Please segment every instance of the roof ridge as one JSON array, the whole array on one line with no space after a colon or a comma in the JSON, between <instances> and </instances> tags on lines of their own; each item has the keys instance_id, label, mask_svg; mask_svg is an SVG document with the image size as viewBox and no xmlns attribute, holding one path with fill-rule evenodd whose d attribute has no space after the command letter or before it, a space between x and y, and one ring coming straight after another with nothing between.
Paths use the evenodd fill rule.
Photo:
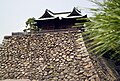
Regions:
<instances>
[{"instance_id":1,"label":"roof ridge","mask_svg":"<svg viewBox=\"0 0 120 81\"><path fill-rule=\"evenodd\" d=\"M61 12L59 13L54 13L55 15L58 14L67 14L72 12Z\"/></svg>"}]
</instances>

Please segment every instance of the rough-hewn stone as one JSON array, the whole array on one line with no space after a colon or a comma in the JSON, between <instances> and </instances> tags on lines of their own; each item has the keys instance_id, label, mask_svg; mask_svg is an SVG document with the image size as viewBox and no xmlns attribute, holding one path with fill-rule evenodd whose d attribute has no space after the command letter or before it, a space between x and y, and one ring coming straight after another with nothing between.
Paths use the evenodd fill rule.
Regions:
<instances>
[{"instance_id":1,"label":"rough-hewn stone","mask_svg":"<svg viewBox=\"0 0 120 81\"><path fill-rule=\"evenodd\" d=\"M23 35L12 34L14 35L6 38L5 38L3 43L1 47L0 48L0 78L1 80L8 79L26 79L44 81L112 81L116 78L111 75L103 73L101 72L104 72L102 68L99 65L95 59L90 58L90 54L87 51L83 41L81 33L77 30L73 30L75 31L67 31L55 32L37 33L21 34ZM109 77L110 79L107 78Z\"/></svg>"}]
</instances>

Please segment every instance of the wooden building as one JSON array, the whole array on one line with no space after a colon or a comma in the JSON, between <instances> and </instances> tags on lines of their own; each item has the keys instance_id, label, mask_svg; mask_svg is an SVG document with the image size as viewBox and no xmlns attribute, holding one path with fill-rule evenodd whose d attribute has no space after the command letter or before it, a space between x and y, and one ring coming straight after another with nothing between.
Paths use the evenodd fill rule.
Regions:
<instances>
[{"instance_id":1,"label":"wooden building","mask_svg":"<svg viewBox=\"0 0 120 81\"><path fill-rule=\"evenodd\" d=\"M75 23L87 22L84 20L78 20L76 19L83 18L87 18L87 15L82 16L81 14L81 10L80 12L77 8L74 7L72 12L68 12L54 13L51 11L47 9L46 10L45 12L39 19L35 20L36 24L35 24L39 29L46 30L62 29L65 29L72 28L73 25L74 27Z\"/></svg>"}]
</instances>

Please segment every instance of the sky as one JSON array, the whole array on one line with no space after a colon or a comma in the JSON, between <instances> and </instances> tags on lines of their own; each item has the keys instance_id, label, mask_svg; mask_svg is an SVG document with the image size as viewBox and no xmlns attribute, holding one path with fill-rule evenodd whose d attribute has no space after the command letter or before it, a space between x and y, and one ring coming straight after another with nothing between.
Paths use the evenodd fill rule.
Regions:
<instances>
[{"instance_id":1,"label":"sky","mask_svg":"<svg viewBox=\"0 0 120 81\"><path fill-rule=\"evenodd\" d=\"M85 9L87 8L94 7L94 3L93 5L90 1L86 0L0 0L0 44L1 44L4 37L5 36L11 36L11 33L14 32L22 32L25 27L25 22L26 22L28 18L35 17L36 19L43 15L44 11L47 9L51 10L53 12L61 12L72 11L73 7L79 7L77 8L81 9L82 14L87 14L88 16L92 15Z\"/></svg>"}]
</instances>

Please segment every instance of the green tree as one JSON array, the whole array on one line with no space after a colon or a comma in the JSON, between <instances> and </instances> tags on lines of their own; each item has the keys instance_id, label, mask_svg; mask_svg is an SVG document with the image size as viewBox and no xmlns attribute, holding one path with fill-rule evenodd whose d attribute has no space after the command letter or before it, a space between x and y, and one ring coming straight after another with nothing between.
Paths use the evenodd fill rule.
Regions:
<instances>
[{"instance_id":1,"label":"green tree","mask_svg":"<svg viewBox=\"0 0 120 81\"><path fill-rule=\"evenodd\" d=\"M109 57L109 58L114 60L116 62L120 62L120 0L104 0L100 2L101 1L96 0L92 0L90 1L94 3L99 7L90 9L92 11L93 15L93 16L89 18L90 20L91 21L86 23L87 25L86 30L88 30L84 33L88 36L85 37L89 37L89 40L87 40L88 44L88 48L91 50L89 51L97 55L98 56L104 56L102 55ZM92 40L92 42L89 42L90 41Z\"/></svg>"},{"instance_id":2,"label":"green tree","mask_svg":"<svg viewBox=\"0 0 120 81\"><path fill-rule=\"evenodd\" d=\"M36 25L35 27L35 18L33 17L34 18L30 18L24 23L26 23L26 27L27 29L22 30L25 31L25 32L29 30L30 31L37 31L38 29Z\"/></svg>"}]
</instances>

